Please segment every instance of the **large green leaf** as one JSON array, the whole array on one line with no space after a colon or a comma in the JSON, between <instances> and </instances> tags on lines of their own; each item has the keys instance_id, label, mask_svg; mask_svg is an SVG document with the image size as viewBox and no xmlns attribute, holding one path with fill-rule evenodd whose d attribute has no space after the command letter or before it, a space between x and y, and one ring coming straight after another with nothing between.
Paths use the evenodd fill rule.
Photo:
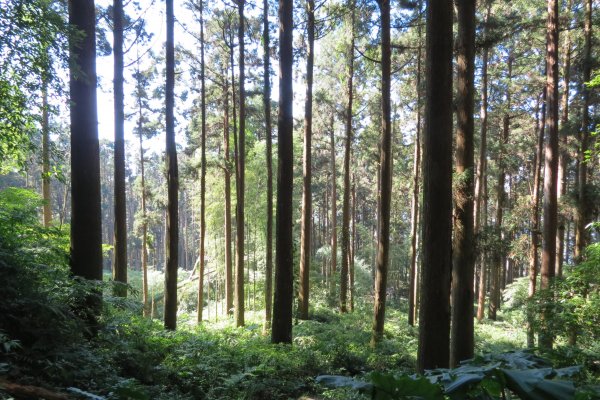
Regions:
<instances>
[{"instance_id":1,"label":"large green leaf","mask_svg":"<svg viewBox=\"0 0 600 400\"><path fill-rule=\"evenodd\" d=\"M502 370L506 378L508 388L514 392L521 398L525 400L569 400L574 398L575 392L575 388L572 382L544 379L554 373L552 369L547 368L542 369L528 370Z\"/></svg>"}]
</instances>

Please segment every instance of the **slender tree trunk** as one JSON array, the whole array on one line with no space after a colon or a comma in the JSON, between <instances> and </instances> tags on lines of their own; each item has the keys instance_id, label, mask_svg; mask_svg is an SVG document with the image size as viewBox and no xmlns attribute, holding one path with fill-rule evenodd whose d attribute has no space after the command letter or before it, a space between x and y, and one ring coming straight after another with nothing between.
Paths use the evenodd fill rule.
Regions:
<instances>
[{"instance_id":1,"label":"slender tree trunk","mask_svg":"<svg viewBox=\"0 0 600 400\"><path fill-rule=\"evenodd\" d=\"M244 10L245 0L236 0L238 5L239 27L238 33L239 49L239 120L237 164L237 190L236 216L237 232L236 263L235 316L236 326L244 326L244 254L244 226L245 220L244 214L245 182L245 70L244 47Z\"/></svg>"},{"instance_id":2,"label":"slender tree trunk","mask_svg":"<svg viewBox=\"0 0 600 400\"><path fill-rule=\"evenodd\" d=\"M424 140L423 193L423 254L420 310L419 317L419 345L417 363L419 371L440 367L449 367L450 307L449 301L452 258L451 254L452 248L452 108L452 23L453 13L452 0L428 2L427 12L426 79L427 83Z\"/></svg>"},{"instance_id":3,"label":"slender tree trunk","mask_svg":"<svg viewBox=\"0 0 600 400\"><path fill-rule=\"evenodd\" d=\"M350 312L354 312L355 298L355 263L356 241L356 177L353 172L352 183L352 208L351 212L352 220L351 243L350 255L349 276L349 293L350 297L349 302L349 308Z\"/></svg>"},{"instance_id":4,"label":"slender tree trunk","mask_svg":"<svg viewBox=\"0 0 600 400\"><path fill-rule=\"evenodd\" d=\"M382 132L380 154L380 175L381 179L380 206L378 212L379 225L376 265L373 332L371 342L373 346L382 338L384 325L386 300L387 282L389 263L390 208L391 204L392 180L392 144L391 109L391 50L390 27L390 0L378 0L379 7L381 12L381 48L382 58L381 62L382 106Z\"/></svg>"},{"instance_id":5,"label":"slender tree trunk","mask_svg":"<svg viewBox=\"0 0 600 400\"><path fill-rule=\"evenodd\" d=\"M421 17L419 17L418 32L417 76L416 79L417 104L417 121L413 152L413 181L411 207L411 242L410 261L409 284L409 298L408 321L409 325L414 326L415 322L416 307L417 277L417 241L418 229L420 182L421 150L421 77L422 69L421 65L422 57L422 38ZM422 0L420 0L418 8L419 16L422 11Z\"/></svg>"},{"instance_id":6,"label":"slender tree trunk","mask_svg":"<svg viewBox=\"0 0 600 400\"><path fill-rule=\"evenodd\" d=\"M140 158L141 197L142 225L142 244L141 265L143 278L142 281L142 293L143 315L144 317L148 317L150 312L148 298L148 252L147 248L148 238L148 232L146 200L145 173L143 139L142 126L142 117L141 98L138 98L139 116L138 123Z\"/></svg>"},{"instance_id":7,"label":"slender tree trunk","mask_svg":"<svg viewBox=\"0 0 600 400\"><path fill-rule=\"evenodd\" d=\"M330 231L331 237L331 261L329 287L329 294L331 298L335 295L335 281L334 276L336 271L337 261L337 204L336 181L335 143L333 113L330 122L330 153L331 175L331 227Z\"/></svg>"},{"instance_id":8,"label":"slender tree trunk","mask_svg":"<svg viewBox=\"0 0 600 400\"><path fill-rule=\"evenodd\" d=\"M313 84L314 50L314 40L315 20L314 9L315 5L313 0L307 0L306 6L307 10L307 37L308 41L307 56L306 85L307 83L306 93L304 123L303 173L303 188L300 245L300 269L299 292L299 318L304 320L308 319L309 303L309 288L310 266L311 251L310 247L311 233L312 199L311 185L312 175L311 169L312 135L312 110L313 100L312 96Z\"/></svg>"},{"instance_id":9,"label":"slender tree trunk","mask_svg":"<svg viewBox=\"0 0 600 400\"><path fill-rule=\"evenodd\" d=\"M457 97L457 118L456 151L455 159L457 180L454 198L454 229L452 287L452 313L450 359L450 366L456 366L462 360L472 358L474 350L473 303L473 282L474 268L473 235L474 161L474 121L473 117L474 105L475 12L475 0L462 0L457 2L458 16Z\"/></svg>"},{"instance_id":10,"label":"slender tree trunk","mask_svg":"<svg viewBox=\"0 0 600 400\"><path fill-rule=\"evenodd\" d=\"M45 227L48 228L52 221L51 192L49 145L49 116L48 93L48 79L45 75L42 79L42 190L43 202L43 222Z\"/></svg>"},{"instance_id":11,"label":"slender tree trunk","mask_svg":"<svg viewBox=\"0 0 600 400\"><path fill-rule=\"evenodd\" d=\"M547 41L547 78L546 82L547 92L546 96L547 112L546 118L547 138L545 146L545 162L543 208L543 235L541 269L541 283L540 288L543 290L550 289L550 285L555 273L557 222L557 190L558 150L558 104L559 100L558 91L558 0L548 0ZM543 348L552 348L553 336L548 328L544 328L540 334L539 345ZM543 311L544 321L549 318L550 309L547 303Z\"/></svg>"},{"instance_id":12,"label":"slender tree trunk","mask_svg":"<svg viewBox=\"0 0 600 400\"><path fill-rule=\"evenodd\" d=\"M512 49L510 49L507 62L508 79L508 83L506 95L506 111L503 117L503 127L501 139L501 149L498 158L498 166L499 170L496 191L496 227L497 241L499 248L495 249L490 270L490 298L488 310L488 318L492 320L496 320L501 298L502 277L504 273L505 265L505 253L503 247L504 238L503 227L503 215L506 193L504 189L506 178L506 162L510 129L511 91L512 70L513 56Z\"/></svg>"},{"instance_id":13,"label":"slender tree trunk","mask_svg":"<svg viewBox=\"0 0 600 400\"><path fill-rule=\"evenodd\" d=\"M164 309L164 324L166 329L175 330L177 317L177 285L179 232L178 231L178 191L179 187L177 158L174 128L174 25L173 0L166 0L167 37L166 46L166 94L165 98L166 104L166 152L168 197L166 223L165 242L165 286Z\"/></svg>"},{"instance_id":14,"label":"slender tree trunk","mask_svg":"<svg viewBox=\"0 0 600 400\"><path fill-rule=\"evenodd\" d=\"M70 1L69 2L69 24L84 33L77 45L71 44L70 100L71 146L71 241L70 268L72 275L91 280L102 280L102 235L100 173L96 85L95 8L93 0ZM101 291L85 298L80 306L93 329L97 323L95 316L101 311Z\"/></svg>"},{"instance_id":15,"label":"slender tree trunk","mask_svg":"<svg viewBox=\"0 0 600 400\"><path fill-rule=\"evenodd\" d=\"M274 306L271 339L273 343L291 343L292 339L293 266L293 236L292 232L293 216L292 198L293 194L293 90L292 84L293 78L292 70L293 62L292 42L293 38L293 0L279 0L279 36L280 50L279 95L278 138L278 167L276 221L276 260Z\"/></svg>"},{"instance_id":16,"label":"slender tree trunk","mask_svg":"<svg viewBox=\"0 0 600 400\"><path fill-rule=\"evenodd\" d=\"M481 125L479 154L477 166L477 171L474 207L474 235L477 236L481 234L481 226L485 224L485 219L482 218L482 212L485 181L487 174L487 135L488 113L488 68L489 48L484 46L482 57L482 79L480 115ZM487 268L482 249L478 255L480 270L477 309L477 319L480 323L484 317L487 274ZM483 37L487 38L488 24L491 11L491 1L486 1L486 15L484 21L484 28Z\"/></svg>"},{"instance_id":17,"label":"slender tree trunk","mask_svg":"<svg viewBox=\"0 0 600 400\"><path fill-rule=\"evenodd\" d=\"M272 287L273 275L272 247L273 213L272 152L271 94L270 69L270 40L268 16L269 14L269 0L263 0L263 42L264 50L263 95L265 119L266 139L267 197L266 201L267 215L266 240L266 261L265 282L265 322L264 327L265 333L270 327L272 316L272 307L273 291Z\"/></svg>"},{"instance_id":18,"label":"slender tree trunk","mask_svg":"<svg viewBox=\"0 0 600 400\"><path fill-rule=\"evenodd\" d=\"M546 89L544 89L541 102L541 118L536 110L536 131L538 136L534 164L534 171L532 197L531 208L532 206L531 227L531 239L529 259L529 269L528 274L529 278L528 291L528 298L530 299L534 296L536 289L538 270L537 266L538 262L539 234L539 196L541 169L543 152L545 124L546 94ZM534 347L533 315L528 315L527 330L527 345L529 348Z\"/></svg>"},{"instance_id":19,"label":"slender tree trunk","mask_svg":"<svg viewBox=\"0 0 600 400\"><path fill-rule=\"evenodd\" d=\"M355 18L355 2L351 0L349 6L351 10L350 18L351 34L347 57L347 102L345 120L345 144L344 167L344 185L342 211L342 255L340 275L340 312L346 313L348 308L347 301L350 249L350 162L352 138L353 133L352 131L353 87L354 65Z\"/></svg>"},{"instance_id":20,"label":"slender tree trunk","mask_svg":"<svg viewBox=\"0 0 600 400\"><path fill-rule=\"evenodd\" d=\"M203 0L199 0L200 22L200 30L201 64L200 76L201 80L201 171L200 194L200 242L199 261L199 280L197 302L197 322L199 325L202 321L203 305L204 301L203 297L204 287L205 253L205 233L206 229L205 212L206 173L206 98L205 81L204 32L203 9Z\"/></svg>"},{"instance_id":21,"label":"slender tree trunk","mask_svg":"<svg viewBox=\"0 0 600 400\"><path fill-rule=\"evenodd\" d=\"M569 90L570 76L571 54L571 47L570 30L565 28L565 41L563 49L564 57L563 75L564 83L562 98L561 130L559 134L559 151L557 191L557 203L560 204L562 197L566 195L566 181L568 152L567 133L567 126L569 122ZM565 215L559 214L557 234L556 241L557 245L555 267L556 268L555 275L560 278L562 274L564 255ZM571 14L572 0L567 0L567 26L571 21Z\"/></svg>"},{"instance_id":22,"label":"slender tree trunk","mask_svg":"<svg viewBox=\"0 0 600 400\"><path fill-rule=\"evenodd\" d=\"M232 238L231 203L231 174L229 138L229 85L227 75L228 72L226 67L223 74L224 80L223 97L224 95L223 106L224 111L223 132L224 164L225 164L224 173L225 205L225 218L224 216L225 224L224 228L225 242L225 302L227 315L232 315L233 311L233 288L232 265L232 253L231 242Z\"/></svg>"},{"instance_id":23,"label":"slender tree trunk","mask_svg":"<svg viewBox=\"0 0 600 400\"><path fill-rule=\"evenodd\" d=\"M589 146L589 133L590 119L589 115L590 95L590 89L583 85L582 123L578 155L577 197L576 223L575 238L575 262L581 262L584 256L584 250L588 241L585 229L589 218L587 208L588 199L586 197L587 175L587 163L585 156ZM591 58L592 36L592 0L585 0L584 40L583 69L583 82L590 82L592 57Z\"/></svg>"},{"instance_id":24,"label":"slender tree trunk","mask_svg":"<svg viewBox=\"0 0 600 400\"><path fill-rule=\"evenodd\" d=\"M123 284L114 287L114 294L123 297L127 296L127 254L127 227L125 177L124 117L123 63L123 0L113 0L113 32L114 42L113 46L114 60L114 130L115 134L114 151L114 254L112 277L114 281Z\"/></svg>"}]
</instances>

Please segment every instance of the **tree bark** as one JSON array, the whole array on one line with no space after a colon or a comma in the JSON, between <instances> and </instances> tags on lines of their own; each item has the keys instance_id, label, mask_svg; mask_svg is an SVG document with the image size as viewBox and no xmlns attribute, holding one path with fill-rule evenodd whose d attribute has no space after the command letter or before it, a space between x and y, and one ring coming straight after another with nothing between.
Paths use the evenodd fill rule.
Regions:
<instances>
[{"instance_id":1,"label":"tree bark","mask_svg":"<svg viewBox=\"0 0 600 400\"><path fill-rule=\"evenodd\" d=\"M456 98L457 112L456 153L455 157L457 181L454 198L454 232L452 278L452 299L450 365L455 367L460 361L474 357L473 299L474 254L473 249L474 236L473 232L474 164L474 72L475 42L475 0L457 0L458 18L457 94Z\"/></svg>"},{"instance_id":2,"label":"tree bark","mask_svg":"<svg viewBox=\"0 0 600 400\"><path fill-rule=\"evenodd\" d=\"M293 61L292 43L293 39L293 0L279 0L279 36L280 50L278 140L278 166L276 220L276 260L274 306L271 339L273 343L291 343L292 339L293 264L293 235L292 231L293 219L292 199L293 195L293 89L292 85L293 77L292 71Z\"/></svg>"},{"instance_id":3,"label":"tree bark","mask_svg":"<svg viewBox=\"0 0 600 400\"><path fill-rule=\"evenodd\" d=\"M331 237L331 261L329 281L329 294L331 298L335 295L335 281L334 276L336 271L337 261L337 205L336 182L335 142L333 113L330 120L330 154L331 176L331 227L330 231Z\"/></svg>"},{"instance_id":4,"label":"tree bark","mask_svg":"<svg viewBox=\"0 0 600 400\"><path fill-rule=\"evenodd\" d=\"M42 79L42 185L43 207L43 223L46 228L50 227L52 221L51 192L49 145L49 115L48 92L48 77L44 75Z\"/></svg>"},{"instance_id":5,"label":"tree bark","mask_svg":"<svg viewBox=\"0 0 600 400\"><path fill-rule=\"evenodd\" d=\"M448 367L449 362L450 307L449 302L450 297L452 208L452 40L452 20L453 14L452 1L448 0L428 1L427 14L426 68L426 101L424 141L423 190L423 255L420 311L419 320L419 343L417 363L419 371L440 367Z\"/></svg>"},{"instance_id":6,"label":"tree bark","mask_svg":"<svg viewBox=\"0 0 600 400\"><path fill-rule=\"evenodd\" d=\"M543 208L543 239L541 269L541 282L540 289L545 290L550 289L550 285L555 273L557 222L557 189L558 151L558 116L559 112L558 105L559 100L558 91L558 0L548 0L547 39L547 53L546 57L547 65L546 88L547 88L546 101L547 113L546 117L547 139L545 146L545 162ZM548 328L544 328L540 333L539 342L540 348L552 348L553 337ZM546 304L543 311L543 319L548 320L550 311L547 303Z\"/></svg>"},{"instance_id":7,"label":"tree bark","mask_svg":"<svg viewBox=\"0 0 600 400\"><path fill-rule=\"evenodd\" d=\"M112 277L114 281L122 284L114 287L114 295L123 297L127 296L127 240L127 226L125 176L124 118L123 59L123 0L113 0L113 27L114 79L113 83L114 91L114 132L115 136L114 149L114 254Z\"/></svg>"},{"instance_id":8,"label":"tree bark","mask_svg":"<svg viewBox=\"0 0 600 400\"><path fill-rule=\"evenodd\" d=\"M351 243L350 255L349 274L349 308L350 312L354 312L355 298L355 263L356 241L356 177L353 172L352 183L352 191L351 195L352 199L352 207L351 214L352 220Z\"/></svg>"},{"instance_id":9,"label":"tree bark","mask_svg":"<svg viewBox=\"0 0 600 400\"><path fill-rule=\"evenodd\" d=\"M200 80L201 78L201 171L200 194L200 231L199 272L199 278L197 302L197 322L199 325L202 321L203 308L204 298L203 300L204 284L205 256L205 233L206 229L205 212L206 173L206 101L205 78L205 59L204 36L203 5L203 0L199 0L200 18L200 39L201 61Z\"/></svg>"},{"instance_id":10,"label":"tree bark","mask_svg":"<svg viewBox=\"0 0 600 400\"><path fill-rule=\"evenodd\" d=\"M236 326L244 326L244 254L244 227L245 169L245 71L244 48L244 8L245 0L237 0L239 23L238 31L239 51L239 111L238 152L236 160L237 178L237 185L236 222L237 226L236 269L235 296L235 316Z\"/></svg>"},{"instance_id":11,"label":"tree bark","mask_svg":"<svg viewBox=\"0 0 600 400\"><path fill-rule=\"evenodd\" d=\"M266 237L265 296L265 322L264 327L265 331L270 328L272 313L273 290L272 286L273 276L272 244L273 216L272 149L271 97L270 66L270 40L268 16L269 14L269 0L263 0L263 42L264 50L263 95L265 119L266 143L267 193L266 207L267 217Z\"/></svg>"},{"instance_id":12,"label":"tree bark","mask_svg":"<svg viewBox=\"0 0 600 400\"><path fill-rule=\"evenodd\" d=\"M166 110L166 153L168 198L167 207L165 241L165 285L164 318L165 329L175 330L177 317L177 284L178 262L178 244L179 240L178 223L178 191L179 187L177 157L174 126L174 23L173 0L166 0L167 39L166 44L166 90L165 94Z\"/></svg>"},{"instance_id":13,"label":"tree bark","mask_svg":"<svg viewBox=\"0 0 600 400\"><path fill-rule=\"evenodd\" d=\"M97 118L95 23L95 8L93 0L84 0L78 1L70 0L69 5L69 24L83 33L81 40L71 44L70 98L71 148L71 240L70 268L72 275L91 280L102 280L102 232L99 149ZM95 316L101 312L101 291L87 296L80 305L92 327L97 324Z\"/></svg>"},{"instance_id":14,"label":"tree bark","mask_svg":"<svg viewBox=\"0 0 600 400\"><path fill-rule=\"evenodd\" d=\"M350 253L350 162L352 138L353 134L352 129L353 98L354 56L355 28L355 2L350 0L351 13L350 14L350 23L351 29L350 42L348 46L347 63L347 102L345 116L345 137L343 198L342 211L342 255L340 275L340 312L345 313L348 309L347 299L348 297L348 289Z\"/></svg>"},{"instance_id":15,"label":"tree bark","mask_svg":"<svg viewBox=\"0 0 600 400\"><path fill-rule=\"evenodd\" d=\"M380 175L381 179L380 206L378 211L379 229L377 249L375 287L374 310L373 330L371 342L373 346L382 339L384 326L389 258L390 214L392 184L392 138L391 115L391 50L390 27L390 0L378 0L381 16L381 73L382 97L381 101L382 111L382 132L380 154Z\"/></svg>"},{"instance_id":16,"label":"tree bark","mask_svg":"<svg viewBox=\"0 0 600 400\"><path fill-rule=\"evenodd\" d=\"M310 275L311 237L312 195L311 186L312 174L311 170L312 134L312 113L313 99L312 95L313 85L314 52L315 10L314 0L307 0L306 6L307 10L307 37L308 41L306 75L306 93L304 123L303 173L303 188L301 226L300 251L299 307L299 319L308 320L309 308L309 279Z\"/></svg>"},{"instance_id":17,"label":"tree bark","mask_svg":"<svg viewBox=\"0 0 600 400\"><path fill-rule=\"evenodd\" d=\"M231 208L231 174L230 151L229 143L230 139L229 134L230 125L229 120L229 93L228 72L226 67L223 74L224 84L223 92L224 100L223 110L224 108L223 133L224 163L225 164L224 173L224 179L225 201L224 210L225 214L224 219L225 250L224 254L225 260L225 302L227 315L233 315L233 288L232 265L232 249L231 245L232 233Z\"/></svg>"}]
</instances>

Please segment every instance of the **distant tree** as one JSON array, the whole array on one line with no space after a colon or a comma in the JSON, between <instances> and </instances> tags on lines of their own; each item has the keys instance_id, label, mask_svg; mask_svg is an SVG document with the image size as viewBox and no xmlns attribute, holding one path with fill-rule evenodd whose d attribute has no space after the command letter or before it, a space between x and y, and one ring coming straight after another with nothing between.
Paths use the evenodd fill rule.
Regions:
<instances>
[{"instance_id":1,"label":"distant tree","mask_svg":"<svg viewBox=\"0 0 600 400\"><path fill-rule=\"evenodd\" d=\"M293 92L292 84L293 78L292 70L293 62L293 0L279 0L279 58L280 62L279 83L278 149L278 167L276 217L276 238L275 287L271 342L276 343L291 343L292 339L293 266L293 237L292 233L293 217L292 199L293 193Z\"/></svg>"},{"instance_id":2,"label":"distant tree","mask_svg":"<svg viewBox=\"0 0 600 400\"><path fill-rule=\"evenodd\" d=\"M70 73L71 129L71 248L70 266L73 275L92 280L102 280L102 234L100 188L100 171L97 117L96 77L95 8L93 0L84 0L78 1L70 0L69 5L69 23L82 34L71 38L71 69ZM88 296L83 307L89 310L91 322L95 323L92 315L99 313L101 308L100 293L95 296Z\"/></svg>"},{"instance_id":3,"label":"distant tree","mask_svg":"<svg viewBox=\"0 0 600 400\"><path fill-rule=\"evenodd\" d=\"M453 41L452 28L453 9L451 0L428 1L427 7L426 78L426 91L423 174L423 215L421 299L419 317L419 346L417 358L418 371L440 367L449 367L450 307L450 277L452 265L451 251L452 195L452 56Z\"/></svg>"},{"instance_id":4,"label":"distant tree","mask_svg":"<svg viewBox=\"0 0 600 400\"><path fill-rule=\"evenodd\" d=\"M179 242L178 221L178 196L179 184L177 158L174 127L174 69L175 65L174 54L174 21L173 0L166 0L166 21L167 29L166 52L166 87L165 92L166 114L166 149L167 189L168 193L166 221L165 288L164 313L164 324L166 329L175 330L177 318L177 283Z\"/></svg>"},{"instance_id":5,"label":"distant tree","mask_svg":"<svg viewBox=\"0 0 600 400\"><path fill-rule=\"evenodd\" d=\"M204 31L204 0L199 0L200 38L201 64L200 68L201 92L201 165L200 200L200 230L199 269L199 280L197 302L197 322L201 324L202 320L203 306L204 300L203 296L204 290L205 250L206 214L205 208L206 188L206 99L205 76L205 54Z\"/></svg>"}]
</instances>

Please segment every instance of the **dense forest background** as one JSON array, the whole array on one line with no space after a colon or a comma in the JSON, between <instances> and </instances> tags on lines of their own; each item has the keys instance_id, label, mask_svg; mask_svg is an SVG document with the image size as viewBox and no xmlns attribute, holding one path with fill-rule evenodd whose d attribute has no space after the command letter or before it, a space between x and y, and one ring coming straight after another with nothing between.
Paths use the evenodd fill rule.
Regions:
<instances>
[{"instance_id":1,"label":"dense forest background","mask_svg":"<svg viewBox=\"0 0 600 400\"><path fill-rule=\"evenodd\" d=\"M592 399L600 393L600 176L598 4L592 0L471 1L305 0L207 2L0 0L0 398L172 399L177 398L459 398Z\"/></svg>"}]
</instances>

